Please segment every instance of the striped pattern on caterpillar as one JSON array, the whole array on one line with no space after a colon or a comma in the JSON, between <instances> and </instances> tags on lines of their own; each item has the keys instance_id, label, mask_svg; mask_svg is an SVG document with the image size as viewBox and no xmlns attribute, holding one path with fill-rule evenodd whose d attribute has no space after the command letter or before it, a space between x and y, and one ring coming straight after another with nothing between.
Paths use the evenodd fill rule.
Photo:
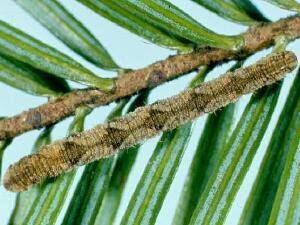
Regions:
<instances>
[{"instance_id":1,"label":"striped pattern on caterpillar","mask_svg":"<svg viewBox=\"0 0 300 225\"><path fill-rule=\"evenodd\" d=\"M193 89L188 89L177 95L154 103L145 107L141 107L123 117L104 124L99 125L92 129L87 131L75 134L46 146L42 147L39 152L25 157L16 163L10 166L4 177L4 185L6 189L17 192L27 190L33 183L38 183L49 177L54 177L77 166L83 165L101 158L107 157L156 135L163 131L170 130L205 113L213 112L218 109L236 101L240 96L254 91L266 85L269 85L283 78L287 73L292 71L297 66L297 59L293 52L274 53L245 68L239 69L233 72L229 72L215 79L201 84Z\"/></svg>"}]
</instances>

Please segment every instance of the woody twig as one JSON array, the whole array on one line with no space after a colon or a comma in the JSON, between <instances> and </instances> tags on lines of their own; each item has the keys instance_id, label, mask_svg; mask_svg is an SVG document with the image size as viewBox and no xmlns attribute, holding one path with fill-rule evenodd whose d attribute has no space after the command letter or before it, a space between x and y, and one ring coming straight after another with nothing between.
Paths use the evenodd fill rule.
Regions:
<instances>
[{"instance_id":1,"label":"woody twig","mask_svg":"<svg viewBox=\"0 0 300 225\"><path fill-rule=\"evenodd\" d=\"M31 109L13 117L7 118L0 121L0 140L14 137L28 131L46 126L57 122L75 113L76 108L82 105L87 105L91 107L95 107L107 104L118 99L128 96L147 88L156 86L166 81L170 80L194 70L203 65L208 65L215 64L234 59L244 57L272 45L274 38L280 35L284 35L292 41L300 36L300 16L295 16L286 18L273 23L263 23L251 28L243 34L244 40L244 44L240 51L236 52L212 48L206 48L198 49L191 53L172 56L164 60L155 63L145 68L128 72L121 75L116 79L116 90L112 93L104 93L96 89L86 89L78 90L68 93L57 99L35 108Z\"/></svg>"}]
</instances>

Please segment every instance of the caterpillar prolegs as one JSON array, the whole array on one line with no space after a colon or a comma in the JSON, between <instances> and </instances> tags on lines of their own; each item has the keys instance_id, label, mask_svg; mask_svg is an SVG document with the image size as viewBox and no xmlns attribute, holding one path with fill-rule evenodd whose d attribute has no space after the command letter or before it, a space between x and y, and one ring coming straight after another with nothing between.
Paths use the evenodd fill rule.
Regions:
<instances>
[{"instance_id":1,"label":"caterpillar prolegs","mask_svg":"<svg viewBox=\"0 0 300 225\"><path fill-rule=\"evenodd\" d=\"M188 89L175 96L159 101L147 106L139 108L123 117L104 124L99 125L92 129L87 131L75 134L46 146L42 147L39 152L25 157L16 163L10 166L4 177L4 184L5 188L11 191L24 191L34 183L38 183L48 177L54 177L66 171L101 158L107 157L164 131L170 130L205 113L213 112L219 108L223 107L232 102L236 101L240 96L254 91L266 85L269 85L283 78L287 73L292 71L297 66L297 59L293 52L286 52L274 53L261 59L256 63L245 68L239 69L233 72L229 72L213 80L201 84L194 88Z\"/></svg>"}]
</instances>

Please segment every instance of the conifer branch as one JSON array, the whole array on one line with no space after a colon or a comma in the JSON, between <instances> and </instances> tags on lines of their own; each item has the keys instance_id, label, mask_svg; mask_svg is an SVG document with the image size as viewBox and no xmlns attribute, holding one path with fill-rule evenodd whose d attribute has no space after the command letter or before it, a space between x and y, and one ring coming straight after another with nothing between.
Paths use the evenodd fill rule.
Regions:
<instances>
[{"instance_id":1,"label":"conifer branch","mask_svg":"<svg viewBox=\"0 0 300 225\"><path fill-rule=\"evenodd\" d=\"M83 132L74 134L64 139L57 141L52 144L42 147L40 151L32 155L26 156L16 163L10 166L4 177L4 185L8 190L15 191L21 191L25 190L34 183L39 183L47 177L54 177L66 171L78 166L118 153L121 149L126 149L158 134L163 131L167 131L175 128L205 113L213 112L218 109L236 101L240 96L255 91L263 86L272 84L282 79L287 73L292 71L297 65L297 59L294 53L290 52L281 52L279 53L274 53L245 68L239 69L233 72L229 72L215 79L186 90L174 96L137 109L133 112L104 124L101 124L90 130Z\"/></svg>"},{"instance_id":2,"label":"conifer branch","mask_svg":"<svg viewBox=\"0 0 300 225\"><path fill-rule=\"evenodd\" d=\"M116 80L116 88L113 93L104 93L96 89L88 89L76 90L66 94L59 98L10 118L7 118L0 121L0 140L14 137L28 131L46 126L58 122L63 119L74 114L75 111L79 106L86 105L90 107L95 107L107 104L118 99L131 95L146 88L153 87L184 74L197 69L200 65L210 65L220 63L234 59L238 59L254 53L260 50L268 47L272 45L274 38L281 35L285 35L290 41L300 37L300 16L295 16L286 18L273 23L262 23L251 28L243 34L244 42L242 49L238 52L212 48L201 48L187 54L181 54L172 56L164 60L155 63L145 68L127 72L119 76Z\"/></svg>"}]
</instances>

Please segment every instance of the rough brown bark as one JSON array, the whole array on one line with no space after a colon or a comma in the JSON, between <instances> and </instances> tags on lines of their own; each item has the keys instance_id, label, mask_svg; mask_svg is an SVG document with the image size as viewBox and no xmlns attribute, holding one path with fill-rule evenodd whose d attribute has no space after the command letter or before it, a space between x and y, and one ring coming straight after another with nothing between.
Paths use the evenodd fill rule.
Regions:
<instances>
[{"instance_id":1,"label":"rough brown bark","mask_svg":"<svg viewBox=\"0 0 300 225\"><path fill-rule=\"evenodd\" d=\"M266 85L269 85L283 78L285 74L293 70L297 65L297 60L295 55L291 52L283 52L274 54L260 60L256 63L248 67L231 72L225 74L216 79L203 83L196 87L185 91L170 98L165 99L144 107L140 107L132 113L104 124L99 125L88 131L75 134L49 145L42 147L39 152L25 157L15 164L10 167L4 177L4 185L8 190L15 191L21 191L25 190L34 183L39 183L47 177L53 177L58 175L65 171L101 158L105 158L122 150L137 144L143 140L153 137L161 132L173 129L207 112L213 112L219 108L237 100L240 96L254 91Z\"/></svg>"},{"instance_id":2,"label":"rough brown bark","mask_svg":"<svg viewBox=\"0 0 300 225\"><path fill-rule=\"evenodd\" d=\"M5 119L0 121L0 140L14 137L27 131L46 126L57 122L73 114L78 106L83 105L87 105L91 107L107 104L113 101L133 94L146 88L156 86L168 80L170 80L194 70L203 65L209 65L242 57L256 52L273 44L274 37L281 35L285 35L292 40L300 37L300 16L294 16L277 21L273 23L263 23L251 28L243 34L244 40L244 47L238 52L228 51L220 49L206 48L196 50L192 53L172 56L164 60L155 63L145 68L128 72L121 75L116 79L116 88L114 93L107 94L95 89L90 89L76 90L65 95L55 100L35 108L31 109L13 117Z\"/></svg>"}]
</instances>

